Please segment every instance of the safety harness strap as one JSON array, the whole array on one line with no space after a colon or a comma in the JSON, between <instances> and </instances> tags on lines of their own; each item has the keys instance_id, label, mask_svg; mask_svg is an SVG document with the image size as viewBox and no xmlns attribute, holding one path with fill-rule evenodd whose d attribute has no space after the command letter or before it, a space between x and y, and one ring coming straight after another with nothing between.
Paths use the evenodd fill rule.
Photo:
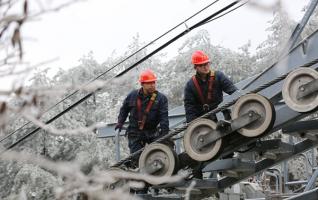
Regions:
<instances>
[{"instance_id":1,"label":"safety harness strap","mask_svg":"<svg viewBox=\"0 0 318 200\"><path fill-rule=\"evenodd\" d=\"M200 99L202 104L205 104L205 100L202 93L201 89L195 75L193 77L192 75L192 80L194 84Z\"/></svg>"},{"instance_id":2,"label":"safety harness strap","mask_svg":"<svg viewBox=\"0 0 318 200\"><path fill-rule=\"evenodd\" d=\"M157 96L157 92L154 92L151 97L148 103L144 112L142 114L142 100L140 96L137 97L137 104L138 120L138 124L139 130L143 130L147 117L154 102Z\"/></svg>"},{"instance_id":3,"label":"safety harness strap","mask_svg":"<svg viewBox=\"0 0 318 200\"><path fill-rule=\"evenodd\" d=\"M210 74L210 77L208 81L208 92L207 103L213 102L212 101L212 91L215 78L215 72L212 70Z\"/></svg>"},{"instance_id":4,"label":"safety harness strap","mask_svg":"<svg viewBox=\"0 0 318 200\"><path fill-rule=\"evenodd\" d=\"M207 98L208 99L204 98L202 91L195 75L193 77L192 75L192 80L199 96L201 103L204 105L209 103L212 102L212 96L213 86L215 78L215 71L211 70L210 75L210 77L208 81L208 94Z\"/></svg>"}]
</instances>

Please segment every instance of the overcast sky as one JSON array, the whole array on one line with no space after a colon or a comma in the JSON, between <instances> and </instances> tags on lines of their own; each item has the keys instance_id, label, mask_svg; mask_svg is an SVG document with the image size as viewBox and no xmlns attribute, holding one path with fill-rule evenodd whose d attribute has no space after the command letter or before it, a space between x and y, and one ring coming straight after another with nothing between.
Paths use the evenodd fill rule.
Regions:
<instances>
[{"instance_id":1,"label":"overcast sky","mask_svg":"<svg viewBox=\"0 0 318 200\"><path fill-rule=\"evenodd\" d=\"M141 41L145 42L149 42L192 15L215 0L162 0L158 1L146 0L118 0L114 1L98 0L87 0L70 6L57 12L43 15L40 20L29 22L23 28L22 33L24 37L25 56L24 60L33 64L56 58L59 59L48 66L54 69L74 67L79 64L78 60L84 55L93 52L94 57L98 62L102 62L106 60L115 49L117 53L122 53L135 35L139 33ZM198 30L204 29L208 30L211 35L211 39L213 44L230 48L234 50L251 40L253 47L256 47L260 42L265 40L268 33L264 30L269 26L268 22L272 19L272 11L263 11L250 6L244 6L230 14L215 21L207 24L191 32L164 50L170 53L169 55L174 56L177 49L182 42L189 37L193 36ZM301 10L310 0L283 0L281 2L291 17L298 21L302 15ZM190 26L206 17L222 7L232 2L231 0L220 0L219 2L186 24ZM172 37L185 30L186 26L181 26L168 37L164 38L149 49L148 52L167 41ZM276 2L275 0L263 0L259 2L267 2L263 5L269 6ZM30 1L31 4L36 1Z\"/></svg>"}]
</instances>

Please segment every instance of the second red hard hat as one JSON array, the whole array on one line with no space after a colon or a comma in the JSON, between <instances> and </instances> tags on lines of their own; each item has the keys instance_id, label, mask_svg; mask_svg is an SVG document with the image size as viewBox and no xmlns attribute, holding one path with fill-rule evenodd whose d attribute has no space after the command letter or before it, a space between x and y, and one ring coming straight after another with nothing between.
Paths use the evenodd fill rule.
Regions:
<instances>
[{"instance_id":1,"label":"second red hard hat","mask_svg":"<svg viewBox=\"0 0 318 200\"><path fill-rule=\"evenodd\" d=\"M146 70L140 73L139 80L140 84L141 83L153 82L157 80L157 78L155 74L149 69Z\"/></svg>"},{"instance_id":2,"label":"second red hard hat","mask_svg":"<svg viewBox=\"0 0 318 200\"><path fill-rule=\"evenodd\" d=\"M195 51L192 55L192 64L202 64L210 62L210 60L207 54L206 54L202 51L200 50Z\"/></svg>"}]
</instances>

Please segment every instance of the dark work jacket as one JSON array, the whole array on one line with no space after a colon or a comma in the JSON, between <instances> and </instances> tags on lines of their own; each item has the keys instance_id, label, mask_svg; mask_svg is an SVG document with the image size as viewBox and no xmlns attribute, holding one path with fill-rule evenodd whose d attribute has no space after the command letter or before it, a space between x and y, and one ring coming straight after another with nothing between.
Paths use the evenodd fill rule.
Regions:
<instances>
[{"instance_id":1,"label":"dark work jacket","mask_svg":"<svg viewBox=\"0 0 318 200\"><path fill-rule=\"evenodd\" d=\"M140 90L135 90L129 93L127 97L126 97L120 110L120 113L118 117L118 123L124 123L129 113L129 124L127 129L127 133L140 133L140 132L148 134L154 134L157 130L159 123L161 132L160 134L167 134L169 131L168 108L168 101L165 95L159 92L158 92L155 100L147 116L143 131L139 131L138 124L137 98L137 96L140 96L142 100L142 115L146 108L150 99L152 95L144 96L141 88Z\"/></svg>"},{"instance_id":2,"label":"dark work jacket","mask_svg":"<svg viewBox=\"0 0 318 200\"><path fill-rule=\"evenodd\" d=\"M188 123L206 113L203 109L203 105L200 99L200 97L191 78L187 83L185 87L184 94L184 104L186 115L187 124ZM209 104L209 111L215 109L223 100L223 92L230 94L234 93L237 89L230 79L221 72L219 71L215 71L215 78L212 89L212 100ZM200 78L198 74L195 74L204 97L206 100L208 93L208 80L204 81ZM209 73L209 78L211 78L210 75Z\"/></svg>"}]
</instances>

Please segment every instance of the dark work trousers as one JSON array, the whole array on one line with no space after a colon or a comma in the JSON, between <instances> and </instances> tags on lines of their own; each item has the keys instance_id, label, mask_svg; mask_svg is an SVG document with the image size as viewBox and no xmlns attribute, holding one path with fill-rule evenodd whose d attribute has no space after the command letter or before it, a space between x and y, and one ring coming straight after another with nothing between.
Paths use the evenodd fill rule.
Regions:
<instances>
[{"instance_id":1,"label":"dark work trousers","mask_svg":"<svg viewBox=\"0 0 318 200\"><path fill-rule=\"evenodd\" d=\"M132 132L128 133L128 145L130 150L130 154L131 154L141 149L147 144L149 144L156 140L159 136L158 132L154 131L155 132L145 131L142 131L138 132Z\"/></svg>"},{"instance_id":2,"label":"dark work trousers","mask_svg":"<svg viewBox=\"0 0 318 200\"><path fill-rule=\"evenodd\" d=\"M157 131L153 130L149 131L145 130L144 131L132 132L127 133L128 137L128 145L130 150L130 154L131 154L145 147L146 144L149 144L155 141L159 138L164 136ZM134 168L138 167L138 161L139 157L136 157L132 162L133 165L128 167L130 167ZM173 149L174 147L174 143L170 140L168 140L164 142L163 143L169 146Z\"/></svg>"}]
</instances>

